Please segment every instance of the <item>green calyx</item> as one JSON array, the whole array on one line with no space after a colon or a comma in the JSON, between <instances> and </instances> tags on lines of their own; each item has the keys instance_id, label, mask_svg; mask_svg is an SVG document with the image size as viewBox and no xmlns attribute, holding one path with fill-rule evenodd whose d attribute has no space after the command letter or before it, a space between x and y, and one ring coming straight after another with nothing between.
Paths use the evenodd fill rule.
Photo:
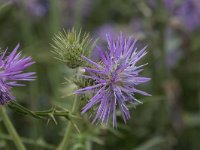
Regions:
<instances>
[{"instance_id":1,"label":"green calyx","mask_svg":"<svg viewBox=\"0 0 200 150\"><path fill-rule=\"evenodd\" d=\"M61 61L71 68L76 68L82 66L84 66L85 62L81 57L81 55L85 55L87 58L94 46L94 44L92 44L92 39L89 38L89 34L85 33L83 35L80 29L77 33L73 28L72 30L71 30L67 32L64 29L63 32L56 33L54 37L53 36L53 41L54 43L52 44L53 50L52 52L57 56L55 58Z\"/></svg>"}]
</instances>

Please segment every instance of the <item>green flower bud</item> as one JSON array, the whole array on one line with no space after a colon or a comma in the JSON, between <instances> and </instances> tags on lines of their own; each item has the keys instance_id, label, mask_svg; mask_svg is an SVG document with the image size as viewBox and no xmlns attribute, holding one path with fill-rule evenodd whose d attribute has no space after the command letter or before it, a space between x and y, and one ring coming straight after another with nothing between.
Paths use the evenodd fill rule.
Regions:
<instances>
[{"instance_id":1,"label":"green flower bud","mask_svg":"<svg viewBox=\"0 0 200 150\"><path fill-rule=\"evenodd\" d=\"M52 46L54 50L52 52L56 55L56 59L57 59L65 63L68 67L72 68L76 68L82 66L84 66L85 62L81 57L81 55L88 56L94 45L93 43L92 45L92 39L89 38L89 34L86 33L82 34L80 29L77 33L73 28L70 32L69 30L66 34L65 29L63 33L61 32L57 33L53 38L54 45L53 43Z\"/></svg>"}]
</instances>

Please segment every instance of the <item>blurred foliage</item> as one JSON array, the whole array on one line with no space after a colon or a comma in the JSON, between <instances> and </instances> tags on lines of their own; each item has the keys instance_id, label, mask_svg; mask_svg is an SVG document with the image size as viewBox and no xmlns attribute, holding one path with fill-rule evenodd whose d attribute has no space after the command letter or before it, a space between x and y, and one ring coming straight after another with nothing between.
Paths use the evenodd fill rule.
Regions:
<instances>
[{"instance_id":1,"label":"blurred foliage","mask_svg":"<svg viewBox=\"0 0 200 150\"><path fill-rule=\"evenodd\" d=\"M11 49L19 42L22 50L25 55L31 55L37 63L30 68L33 71L37 72L37 80L26 86L13 89L19 103L33 111L48 109L55 105L67 110L72 108L73 96L69 94L75 88L73 83L66 82L64 78L70 79L74 74L74 70L68 68L54 58L50 44L54 34L59 32L63 28L67 31L73 27L77 28L81 27L82 31L86 31L96 36L97 29L108 24L113 24L117 26L117 30L126 30L129 35L134 34L138 39L142 39L141 44L148 44L148 55L144 60L150 64L145 69L144 74L152 78L150 83L141 87L153 95L153 97L143 98L138 95L135 95L142 100L144 104L137 107L137 109L131 109L132 119L125 125L120 118L118 118L119 126L117 130L110 127L92 125L88 119L90 117L85 115L81 121L78 119L74 121L74 131L71 139L70 149L75 150L111 150L109 149L121 150L199 150L200 146L199 140L200 132L200 43L200 29L198 28L194 31L187 31L168 13L164 6L164 0L117 0L113 1L101 0L62 0L58 1L54 0L0 0L0 44L1 50ZM30 150L54 149L61 139L66 126L68 122L65 118L56 117L57 125L53 121L39 120L23 115L8 108L8 112L17 130L21 136L23 141ZM0 121L0 149L10 150L14 148L13 142ZM84 99L80 103L80 108L88 101ZM139 28L133 23L134 22L139 23ZM136 35L142 35L142 37Z\"/></svg>"}]
</instances>

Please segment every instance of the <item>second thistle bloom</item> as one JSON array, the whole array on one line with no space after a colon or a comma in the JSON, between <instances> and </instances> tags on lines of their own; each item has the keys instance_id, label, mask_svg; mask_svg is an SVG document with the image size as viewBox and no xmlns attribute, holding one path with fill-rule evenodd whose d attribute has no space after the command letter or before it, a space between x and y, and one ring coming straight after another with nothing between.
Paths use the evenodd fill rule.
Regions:
<instances>
[{"instance_id":1,"label":"second thistle bloom","mask_svg":"<svg viewBox=\"0 0 200 150\"><path fill-rule=\"evenodd\" d=\"M120 109L122 117L125 123L130 118L130 114L129 110L127 106L128 103L132 103L134 105L141 102L134 97L134 93L139 93L143 95L150 96L146 92L136 89L137 85L144 83L150 80L150 78L140 76L139 74L143 69L141 68L147 64L136 66L136 64L141 58L147 54L145 46L142 50L137 50L136 45L135 47L136 41L131 38L133 37L125 38L122 34L115 40L109 35L107 35L107 39L108 49L103 51L100 47L98 50L100 57L101 62L95 62L91 60L84 56L81 57L89 63L91 67L85 67L86 75L82 75L86 78L92 79L94 81L94 85L83 88L76 91L75 93L80 94L84 94L89 92L93 94L93 96L85 106L82 110L82 114L86 112L92 108L96 108L96 114L92 122L102 121L100 122L108 124L109 121L112 117L113 126L117 125L116 117L116 113L117 109Z\"/></svg>"},{"instance_id":2,"label":"second thistle bloom","mask_svg":"<svg viewBox=\"0 0 200 150\"><path fill-rule=\"evenodd\" d=\"M17 53L18 47L19 49L19 43L12 52L7 56L6 57L7 50L0 55L0 104L3 105L10 101L15 99L11 92L11 88L15 86L21 86L24 84L19 84L18 81L31 81L35 79L34 74L35 74L34 72L24 73L23 71L34 63L31 58L32 57L27 57L21 56L21 52Z\"/></svg>"}]
</instances>

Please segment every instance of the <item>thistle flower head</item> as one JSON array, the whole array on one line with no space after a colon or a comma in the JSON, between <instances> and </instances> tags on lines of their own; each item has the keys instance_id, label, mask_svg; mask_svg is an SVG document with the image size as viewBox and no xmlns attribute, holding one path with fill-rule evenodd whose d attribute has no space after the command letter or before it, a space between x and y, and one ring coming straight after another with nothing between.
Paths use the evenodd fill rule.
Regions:
<instances>
[{"instance_id":1,"label":"thistle flower head","mask_svg":"<svg viewBox=\"0 0 200 150\"><path fill-rule=\"evenodd\" d=\"M137 100L134 96L135 93L139 93L148 96L150 95L145 92L137 89L136 88L137 85L144 83L150 80L150 78L142 77L138 75L143 69L141 68L147 64L136 66L136 64L141 58L147 54L145 46L142 50L137 50L136 45L135 47L136 41L131 38L133 37L125 38L121 33L115 41L110 35L107 35L107 39L108 49L103 51L100 47L98 50L101 61L99 62L95 62L91 60L84 56L81 57L93 67L85 67L86 75L83 75L83 77L92 79L95 84L75 91L76 94L84 94L90 92L94 95L88 102L82 110L82 113L84 113L91 109L92 107L96 108L96 114L93 120L93 124L95 122L101 121L101 123L106 123L107 125L111 117L112 118L113 126L117 126L116 115L116 111L119 107L122 117L125 123L130 118L130 114L129 110L127 106L128 103L132 103L134 105L141 102Z\"/></svg>"},{"instance_id":2,"label":"thistle flower head","mask_svg":"<svg viewBox=\"0 0 200 150\"><path fill-rule=\"evenodd\" d=\"M89 52L92 48L91 39L89 38L89 34L84 33L82 36L81 30L78 32L76 32L73 28L72 30L66 33L64 30L64 33L60 32L59 33L55 35L53 39L54 43L52 46L54 50L52 52L56 55L56 59L57 59L65 63L68 67L72 68L76 68L83 65L84 62L83 61L81 57L81 55L89 56Z\"/></svg>"},{"instance_id":3,"label":"thistle flower head","mask_svg":"<svg viewBox=\"0 0 200 150\"><path fill-rule=\"evenodd\" d=\"M15 86L23 86L23 84L19 84L18 81L31 81L35 79L34 74L35 74L34 72L24 73L23 71L34 63L31 58L32 57L27 57L21 56L21 52L17 53L18 47L19 49L19 43L12 52L7 56L5 56L7 52L7 50L0 55L0 104L3 105L8 102L15 99L11 92L11 88Z\"/></svg>"}]
</instances>

